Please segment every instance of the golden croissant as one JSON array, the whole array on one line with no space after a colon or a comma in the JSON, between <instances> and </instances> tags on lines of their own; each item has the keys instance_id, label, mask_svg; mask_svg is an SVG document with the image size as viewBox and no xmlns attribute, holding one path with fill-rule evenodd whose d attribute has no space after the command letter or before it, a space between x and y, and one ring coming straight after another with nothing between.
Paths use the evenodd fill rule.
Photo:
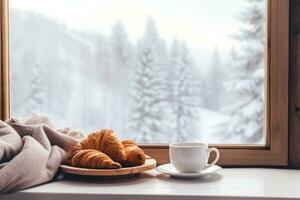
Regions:
<instances>
[{"instance_id":1,"label":"golden croissant","mask_svg":"<svg viewBox=\"0 0 300 200\"><path fill-rule=\"evenodd\" d=\"M134 141L130 140L123 140L122 143L124 147L126 156L126 160L125 165L128 166L136 166L143 165L145 162L146 157L144 151L140 148L138 146Z\"/></svg>"},{"instance_id":2,"label":"golden croissant","mask_svg":"<svg viewBox=\"0 0 300 200\"><path fill-rule=\"evenodd\" d=\"M121 168L121 165L119 163L115 162L108 156L104 153L101 152L97 150L91 149L88 149L84 150L77 150L73 157L71 161L73 166L78 167L90 168L99 169L117 169Z\"/></svg>"},{"instance_id":3,"label":"golden croissant","mask_svg":"<svg viewBox=\"0 0 300 200\"><path fill-rule=\"evenodd\" d=\"M73 155L75 155L78 150L91 149L99 150L100 151L108 155L112 160L120 163L124 163L126 159L125 149L124 148L121 142L116 136L113 132L112 130L102 130L93 133L83 140L75 145L73 149Z\"/></svg>"}]
</instances>

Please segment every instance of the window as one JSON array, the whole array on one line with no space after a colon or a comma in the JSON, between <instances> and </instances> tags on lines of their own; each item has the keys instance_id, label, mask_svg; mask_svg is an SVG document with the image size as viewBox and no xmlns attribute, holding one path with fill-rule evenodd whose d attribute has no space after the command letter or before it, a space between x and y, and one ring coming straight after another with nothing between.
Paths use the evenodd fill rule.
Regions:
<instances>
[{"instance_id":1,"label":"window","mask_svg":"<svg viewBox=\"0 0 300 200\"><path fill-rule=\"evenodd\" d=\"M109 127L115 129L121 137L129 137L145 143L144 148L160 162L167 162L167 143L178 141L193 141L204 140L221 148L222 157L221 164L228 165L250 164L255 165L285 165L287 158L287 82L288 1L248 1L242 0L228 1L194 1L188 2L181 0L167 2L145 0L141 1L95 1L87 2L82 0L76 1L41 2L36 0L9 0L9 32L7 32L7 20L2 19L2 79L2 108L3 117L13 116L22 117L34 111L47 113L60 126L68 125L89 132L98 128ZM8 92L8 57L10 70L10 96ZM6 53L9 41L9 57Z\"/></svg>"}]
</instances>

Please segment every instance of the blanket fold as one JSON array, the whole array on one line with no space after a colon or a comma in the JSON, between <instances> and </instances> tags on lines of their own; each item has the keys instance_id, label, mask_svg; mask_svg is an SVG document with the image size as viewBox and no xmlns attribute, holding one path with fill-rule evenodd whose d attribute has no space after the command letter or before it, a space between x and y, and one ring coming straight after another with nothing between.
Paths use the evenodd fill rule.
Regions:
<instances>
[{"instance_id":1,"label":"blanket fold","mask_svg":"<svg viewBox=\"0 0 300 200\"><path fill-rule=\"evenodd\" d=\"M77 139L55 129L52 122L47 117L35 114L23 121L16 119L11 119L6 122L0 121L0 193L5 193L12 192L50 181L55 175L60 164L67 159L72 148L78 141Z\"/></svg>"}]
</instances>

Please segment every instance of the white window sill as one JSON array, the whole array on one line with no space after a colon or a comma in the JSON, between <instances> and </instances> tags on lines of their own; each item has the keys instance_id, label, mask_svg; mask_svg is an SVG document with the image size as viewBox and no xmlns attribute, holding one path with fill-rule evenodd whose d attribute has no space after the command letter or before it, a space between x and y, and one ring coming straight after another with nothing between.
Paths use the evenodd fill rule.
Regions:
<instances>
[{"instance_id":1,"label":"white window sill","mask_svg":"<svg viewBox=\"0 0 300 200\"><path fill-rule=\"evenodd\" d=\"M12 194L0 196L0 199L11 200L36 200L40 199L47 200L82 200L98 200L102 199L121 200L152 200L156 199L163 200L165 199L170 200L184 199L188 200L193 199L220 199L224 200L239 199L296 199L300 199L300 170L274 169L240 168L233 168L231 169L223 169L220 174L206 179L207 180L197 179L188 180L182 179L172 179L167 176L153 170L136 177L100 180L102 178L92 179L87 178L81 179L71 177L39 186Z\"/></svg>"}]
</instances>

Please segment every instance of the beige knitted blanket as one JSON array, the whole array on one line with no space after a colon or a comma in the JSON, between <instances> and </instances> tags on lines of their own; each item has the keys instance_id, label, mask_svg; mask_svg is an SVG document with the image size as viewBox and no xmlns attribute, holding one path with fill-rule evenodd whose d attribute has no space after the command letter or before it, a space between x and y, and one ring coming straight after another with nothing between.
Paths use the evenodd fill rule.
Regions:
<instances>
[{"instance_id":1,"label":"beige knitted blanket","mask_svg":"<svg viewBox=\"0 0 300 200\"><path fill-rule=\"evenodd\" d=\"M81 137L73 133L75 132L70 129L56 130L52 123L47 117L35 114L22 121L15 119L11 119L6 122L0 121L0 193L5 193L12 192L50 181L55 175L59 166L68 156L72 147L77 141L76 137ZM71 136L67 135L71 132Z\"/></svg>"}]
</instances>

